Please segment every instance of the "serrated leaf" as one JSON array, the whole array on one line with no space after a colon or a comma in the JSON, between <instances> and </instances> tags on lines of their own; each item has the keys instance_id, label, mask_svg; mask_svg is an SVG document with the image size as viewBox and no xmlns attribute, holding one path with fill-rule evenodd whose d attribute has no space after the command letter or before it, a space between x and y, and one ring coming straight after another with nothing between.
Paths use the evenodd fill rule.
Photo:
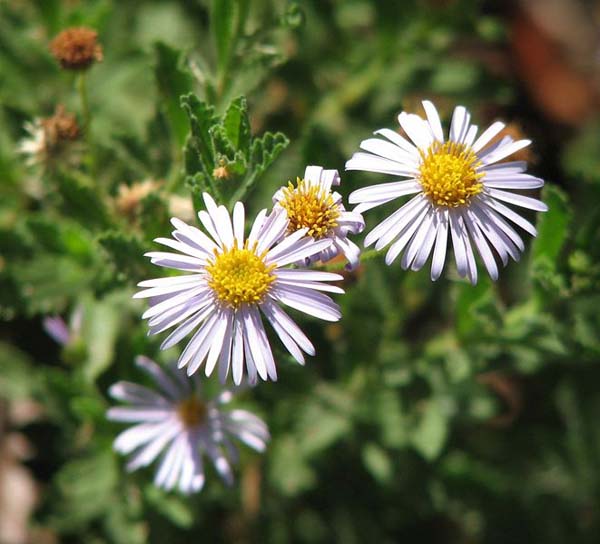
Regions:
<instances>
[{"instance_id":1,"label":"serrated leaf","mask_svg":"<svg viewBox=\"0 0 600 544\"><path fill-rule=\"evenodd\" d=\"M161 102L179 148L185 143L188 131L188 121L186 113L181 108L179 97L190 93L193 88L193 79L191 73L182 64L182 53L166 44L158 41L155 45L156 58L155 75Z\"/></svg>"},{"instance_id":2,"label":"serrated leaf","mask_svg":"<svg viewBox=\"0 0 600 544\"><path fill-rule=\"evenodd\" d=\"M138 209L138 217L140 224L140 228L144 236L145 240L149 241L164 235L169 229L169 220L170 216L169 211L168 204L160 194L155 192L147 195L140 201L140 205Z\"/></svg>"},{"instance_id":3,"label":"serrated leaf","mask_svg":"<svg viewBox=\"0 0 600 544\"><path fill-rule=\"evenodd\" d=\"M210 129L219 119L215 117L214 108L202 101L197 97L191 93L181 97L181 106L187 113L190 125L191 133L187 145L190 150L195 149L199 156L201 161L199 164L207 174L211 174L215 166L214 147L209 133ZM194 175L196 171L187 170L187 174Z\"/></svg>"},{"instance_id":4,"label":"serrated leaf","mask_svg":"<svg viewBox=\"0 0 600 544\"><path fill-rule=\"evenodd\" d=\"M147 261L143 256L147 249L139 238L132 234L126 234L120 231L113 230L102 233L98 238L99 244L105 249L112 260L117 276L122 280L128 281L132 283L139 281L148 274L149 268Z\"/></svg>"},{"instance_id":5,"label":"serrated leaf","mask_svg":"<svg viewBox=\"0 0 600 544\"><path fill-rule=\"evenodd\" d=\"M473 335L480 335L487 331L493 330L499 325L500 319L499 313L492 287L491 281L487 278L482 278L475 286L464 283L457 284L458 295L456 305L456 328L458 336L462 338L467 338Z\"/></svg>"},{"instance_id":6,"label":"serrated leaf","mask_svg":"<svg viewBox=\"0 0 600 544\"><path fill-rule=\"evenodd\" d=\"M215 153L215 163L218 164L221 156L229 157L233 157L236 151L232 143L229 139L225 127L222 125L214 125L210 130L210 135L213 142Z\"/></svg>"},{"instance_id":7,"label":"serrated leaf","mask_svg":"<svg viewBox=\"0 0 600 544\"><path fill-rule=\"evenodd\" d=\"M266 132L262 138L257 138L253 141L250 156L251 163L259 174L263 172L272 164L279 155L289 144L288 138L281 132L274 133Z\"/></svg>"},{"instance_id":8,"label":"serrated leaf","mask_svg":"<svg viewBox=\"0 0 600 544\"><path fill-rule=\"evenodd\" d=\"M62 173L64 174L57 176L57 183L58 189L63 201L62 206L65 213L86 227L91 229L100 227L105 228L109 225L109 216L108 211L103 201L93 186L91 181L80 175Z\"/></svg>"},{"instance_id":9,"label":"serrated leaf","mask_svg":"<svg viewBox=\"0 0 600 544\"><path fill-rule=\"evenodd\" d=\"M227 109L223 119L223 126L228 139L236 150L241 150L244 154L248 152L250 144L251 136L250 124L247 109L247 103L245 97L241 96L232 101Z\"/></svg>"}]
</instances>

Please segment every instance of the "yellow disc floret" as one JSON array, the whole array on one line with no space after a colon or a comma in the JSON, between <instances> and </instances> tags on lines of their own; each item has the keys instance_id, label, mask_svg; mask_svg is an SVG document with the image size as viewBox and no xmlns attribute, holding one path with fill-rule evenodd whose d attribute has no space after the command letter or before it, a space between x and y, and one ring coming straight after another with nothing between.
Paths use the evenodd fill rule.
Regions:
<instances>
[{"instance_id":1,"label":"yellow disc floret","mask_svg":"<svg viewBox=\"0 0 600 544\"><path fill-rule=\"evenodd\" d=\"M220 301L225 304L236 309L245 303L252 304L261 302L268 291L275 277L272 272L276 265L267 265L264 261L264 255L257 255L253 248L246 246L242 249L234 247L221 253L215 252L215 257L213 262L207 265L206 270L208 274L208 284L213 290Z\"/></svg>"},{"instance_id":2,"label":"yellow disc floret","mask_svg":"<svg viewBox=\"0 0 600 544\"><path fill-rule=\"evenodd\" d=\"M480 193L483 189L483 185L480 181L484 174L476 169L482 164L475 153L464 144L449 141L445 143L434 142L426 151L420 151L421 159L418 178L424 193L434 204L439 206L454 207L468 205L472 197Z\"/></svg>"},{"instance_id":3,"label":"yellow disc floret","mask_svg":"<svg viewBox=\"0 0 600 544\"><path fill-rule=\"evenodd\" d=\"M338 225L337 220L340 215L340 211L331 194L318 185L309 185L305 180L298 178L295 186L289 181L288 187L283 189L283 197L279 203L287 212L289 220L288 232L291 233L303 228L308 228L307 234L316 240L325 236Z\"/></svg>"},{"instance_id":4,"label":"yellow disc floret","mask_svg":"<svg viewBox=\"0 0 600 544\"><path fill-rule=\"evenodd\" d=\"M194 427L204 422L207 414L206 404L196 397L192 396L180 402L177 406L177 414L181 422L187 427Z\"/></svg>"}]
</instances>

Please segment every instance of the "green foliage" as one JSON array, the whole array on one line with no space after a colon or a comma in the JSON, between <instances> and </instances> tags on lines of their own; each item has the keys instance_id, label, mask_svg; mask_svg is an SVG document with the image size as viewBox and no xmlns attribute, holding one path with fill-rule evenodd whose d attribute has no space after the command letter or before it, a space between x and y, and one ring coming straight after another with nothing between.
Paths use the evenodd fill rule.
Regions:
<instances>
[{"instance_id":1,"label":"green foliage","mask_svg":"<svg viewBox=\"0 0 600 544\"><path fill-rule=\"evenodd\" d=\"M191 94L182 98L182 106L188 114L191 133L185 148L185 167L187 175L187 185L191 190L197 207L201 207L201 193L207 191L232 208L234 203L243 199L259 178L287 146L289 141L284 134L267 132L260 138L251 136L246 99L241 96L230 103L223 116L215 115L215 109Z\"/></svg>"}]
</instances>

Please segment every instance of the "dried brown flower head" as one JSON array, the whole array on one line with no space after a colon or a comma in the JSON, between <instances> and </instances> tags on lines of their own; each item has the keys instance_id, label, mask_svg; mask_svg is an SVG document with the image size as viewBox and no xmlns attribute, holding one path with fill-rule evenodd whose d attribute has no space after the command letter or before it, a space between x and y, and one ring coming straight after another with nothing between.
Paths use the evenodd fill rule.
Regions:
<instances>
[{"instance_id":1,"label":"dried brown flower head","mask_svg":"<svg viewBox=\"0 0 600 544\"><path fill-rule=\"evenodd\" d=\"M67 112L62 105L57 105L54 115L46 118L38 118L31 122L25 123L25 128L28 133L28 137L24 138L18 146L18 151L28 156L27 165L45 164L51 161L65 157L63 152L72 148L70 144L78 139L80 135L80 129L75 116Z\"/></svg>"},{"instance_id":2,"label":"dried brown flower head","mask_svg":"<svg viewBox=\"0 0 600 544\"><path fill-rule=\"evenodd\" d=\"M49 150L55 148L66 142L78 140L80 133L80 129L75 115L68 113L65 109L63 105L58 105L53 116L47 118L43 118L40 122L43 128L45 137L46 146Z\"/></svg>"},{"instance_id":3,"label":"dried brown flower head","mask_svg":"<svg viewBox=\"0 0 600 544\"><path fill-rule=\"evenodd\" d=\"M60 64L62 68L72 70L82 70L87 68L96 61L101 61L103 57L102 47L97 42L97 32L87 27L75 27L64 30L55 37L50 44L50 51Z\"/></svg>"}]
</instances>

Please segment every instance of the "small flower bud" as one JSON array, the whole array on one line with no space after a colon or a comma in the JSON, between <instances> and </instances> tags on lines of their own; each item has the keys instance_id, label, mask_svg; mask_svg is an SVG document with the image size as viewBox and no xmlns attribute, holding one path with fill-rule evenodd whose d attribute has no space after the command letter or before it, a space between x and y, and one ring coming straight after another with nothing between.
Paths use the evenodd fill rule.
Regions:
<instances>
[{"instance_id":1,"label":"small flower bud","mask_svg":"<svg viewBox=\"0 0 600 544\"><path fill-rule=\"evenodd\" d=\"M222 166L219 166L214 169L212 174L215 179L222 180L228 179L230 177L230 173L226 166L224 165L220 165Z\"/></svg>"}]
</instances>

